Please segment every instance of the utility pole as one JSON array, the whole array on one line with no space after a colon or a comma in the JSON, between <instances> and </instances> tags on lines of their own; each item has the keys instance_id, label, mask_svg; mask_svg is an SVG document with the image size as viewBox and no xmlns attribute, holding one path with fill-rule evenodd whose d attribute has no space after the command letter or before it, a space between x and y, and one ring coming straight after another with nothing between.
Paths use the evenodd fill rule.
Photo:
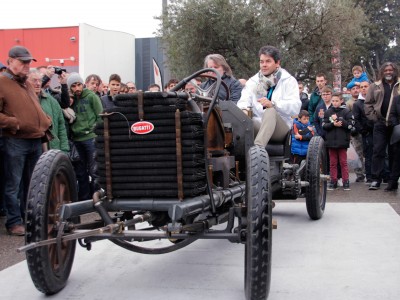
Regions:
<instances>
[{"instance_id":1,"label":"utility pole","mask_svg":"<svg viewBox=\"0 0 400 300\"><path fill-rule=\"evenodd\" d=\"M167 58L166 54L168 50L168 45L169 44L163 43L163 63L162 61L163 68L163 77L166 84L171 78L171 73L167 63L166 65ZM165 15L167 14L167 10L168 2L167 0L162 0L162 14Z\"/></svg>"},{"instance_id":2,"label":"utility pole","mask_svg":"<svg viewBox=\"0 0 400 300\"><path fill-rule=\"evenodd\" d=\"M341 90L341 66L340 47L338 43L337 45L333 46L332 51L332 63L333 83L333 88L334 92L340 92Z\"/></svg>"},{"instance_id":3,"label":"utility pole","mask_svg":"<svg viewBox=\"0 0 400 300\"><path fill-rule=\"evenodd\" d=\"M168 3L167 2L169 1L165 0L162 0L162 10L163 14L166 13Z\"/></svg>"}]
</instances>

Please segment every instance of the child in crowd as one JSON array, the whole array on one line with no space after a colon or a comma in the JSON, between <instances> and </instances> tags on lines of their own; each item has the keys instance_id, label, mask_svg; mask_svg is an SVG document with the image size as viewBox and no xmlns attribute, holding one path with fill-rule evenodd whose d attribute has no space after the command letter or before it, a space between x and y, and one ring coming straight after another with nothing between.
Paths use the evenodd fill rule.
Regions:
<instances>
[{"instance_id":1,"label":"child in crowd","mask_svg":"<svg viewBox=\"0 0 400 300\"><path fill-rule=\"evenodd\" d=\"M369 82L368 76L367 75L363 70L361 66L360 66L357 65L352 68L353 79L348 83L347 88L349 90L355 85L360 86L361 82L365 81Z\"/></svg>"},{"instance_id":2,"label":"child in crowd","mask_svg":"<svg viewBox=\"0 0 400 300\"><path fill-rule=\"evenodd\" d=\"M325 112L322 126L326 133L325 137L325 141L329 154L330 174L331 180L328 186L328 190L333 190L337 188L338 172L338 160L340 164L344 190L350 190L348 165L347 164L347 149L349 148L350 140L350 132L354 125L354 121L352 113L347 109L345 105L342 105L342 93L334 93L331 100L332 106Z\"/></svg>"},{"instance_id":3,"label":"child in crowd","mask_svg":"<svg viewBox=\"0 0 400 300\"><path fill-rule=\"evenodd\" d=\"M314 124L316 132L316 134L320 136L325 140L325 132L322 127L322 123L324 118L325 111L329 109L331 107L332 89L329 87L325 86L321 91L321 96L323 101L319 104L317 106L314 115Z\"/></svg>"},{"instance_id":4,"label":"child in crowd","mask_svg":"<svg viewBox=\"0 0 400 300\"><path fill-rule=\"evenodd\" d=\"M314 134L313 128L310 124L309 119L309 113L305 110L301 110L297 118L295 118L293 122L292 133L292 143L291 147L292 161L293 163L300 164L302 160L306 158L309 143Z\"/></svg>"}]
</instances>

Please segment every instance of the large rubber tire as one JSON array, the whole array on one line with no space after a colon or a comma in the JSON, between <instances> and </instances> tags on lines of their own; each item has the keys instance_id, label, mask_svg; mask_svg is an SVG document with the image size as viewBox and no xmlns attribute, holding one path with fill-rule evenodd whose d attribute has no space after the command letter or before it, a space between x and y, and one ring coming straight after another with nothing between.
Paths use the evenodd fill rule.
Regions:
<instances>
[{"instance_id":1,"label":"large rubber tire","mask_svg":"<svg viewBox=\"0 0 400 300\"><path fill-rule=\"evenodd\" d=\"M326 147L325 149L324 141L319 135L311 139L307 153L306 168L306 176L305 180L309 182L309 186L305 189L306 206L309 217L313 220L317 220L322 217L325 209L327 188L327 182L319 175L328 174Z\"/></svg>"},{"instance_id":2,"label":"large rubber tire","mask_svg":"<svg viewBox=\"0 0 400 300\"><path fill-rule=\"evenodd\" d=\"M258 146L253 146L249 151L246 158L246 184L247 218L247 238L245 246L245 295L247 300L265 300L268 296L270 287L271 273L272 230L272 198L270 178L270 166L268 154L266 150Z\"/></svg>"},{"instance_id":3,"label":"large rubber tire","mask_svg":"<svg viewBox=\"0 0 400 300\"><path fill-rule=\"evenodd\" d=\"M67 155L58 150L51 150L42 154L35 167L31 179L27 201L26 222L26 243L38 242L44 240L56 237L57 233L55 229L56 225L59 220L58 215L60 207L64 204L76 201L77 197L76 180L75 174L71 163ZM29 271L33 282L38 290L48 295L55 294L65 287L68 278L71 270L74 258L76 245L76 241L63 242L59 247L55 244L40 247L27 251L26 255ZM60 259L57 251L60 250Z\"/></svg>"}]
</instances>

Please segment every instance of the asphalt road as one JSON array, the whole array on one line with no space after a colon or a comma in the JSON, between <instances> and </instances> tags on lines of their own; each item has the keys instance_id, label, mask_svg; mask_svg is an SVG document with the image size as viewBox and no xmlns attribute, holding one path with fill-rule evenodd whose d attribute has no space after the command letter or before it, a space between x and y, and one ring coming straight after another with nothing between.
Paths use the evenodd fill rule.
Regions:
<instances>
[{"instance_id":1,"label":"asphalt road","mask_svg":"<svg viewBox=\"0 0 400 300\"><path fill-rule=\"evenodd\" d=\"M343 189L339 187L337 191L328 191L327 202L344 202L367 203L389 203L394 210L400 215L400 191L394 192L384 192L385 185L382 185L380 190L374 191L369 191L368 186L363 183L354 183L355 175L350 173L351 191L343 191ZM0 220L0 271L13 265L25 259L25 254L16 252L16 249L24 244L24 237L19 237L9 236L7 233L4 224L6 219L2 218ZM303 199L299 199L294 202L304 201ZM329 214L329 211L325 212ZM281 200L286 202L285 200Z\"/></svg>"}]
</instances>

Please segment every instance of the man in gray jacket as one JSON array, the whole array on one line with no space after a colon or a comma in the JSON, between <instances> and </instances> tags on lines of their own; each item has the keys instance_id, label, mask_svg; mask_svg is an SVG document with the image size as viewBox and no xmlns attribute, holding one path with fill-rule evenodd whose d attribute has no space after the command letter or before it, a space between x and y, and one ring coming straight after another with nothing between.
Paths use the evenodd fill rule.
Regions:
<instances>
[{"instance_id":1,"label":"man in gray jacket","mask_svg":"<svg viewBox=\"0 0 400 300\"><path fill-rule=\"evenodd\" d=\"M372 175L372 182L368 190L379 190L382 179L382 175L384 168L386 150L388 147L389 161L389 168L392 169L391 166L394 154L390 145L390 139L392 131L392 127L389 123L389 114L393 99L395 97L399 94L399 87L398 68L394 63L388 62L382 65L379 72L380 80L370 85L364 104L365 114L368 119L374 122L373 136L373 140Z\"/></svg>"}]
</instances>

